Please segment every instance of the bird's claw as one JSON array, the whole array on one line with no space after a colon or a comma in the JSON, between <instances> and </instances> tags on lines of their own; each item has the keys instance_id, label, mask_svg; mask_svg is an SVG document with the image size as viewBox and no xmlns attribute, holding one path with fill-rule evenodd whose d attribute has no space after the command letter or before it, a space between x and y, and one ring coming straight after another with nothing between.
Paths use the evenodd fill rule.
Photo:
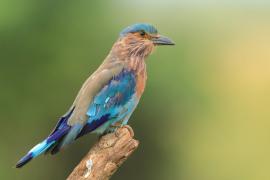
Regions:
<instances>
[{"instance_id":1,"label":"bird's claw","mask_svg":"<svg viewBox=\"0 0 270 180\"><path fill-rule=\"evenodd\" d=\"M132 127L128 125L124 125L123 127L122 125L122 128L126 128L129 132L131 137L135 136L134 135L134 132L132 128L130 128Z\"/></svg>"}]
</instances>

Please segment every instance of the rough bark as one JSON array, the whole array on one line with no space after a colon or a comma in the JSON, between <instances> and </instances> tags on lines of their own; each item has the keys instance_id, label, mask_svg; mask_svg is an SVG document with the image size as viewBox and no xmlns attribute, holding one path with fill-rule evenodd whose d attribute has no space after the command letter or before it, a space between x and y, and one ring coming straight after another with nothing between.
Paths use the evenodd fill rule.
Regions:
<instances>
[{"instance_id":1,"label":"rough bark","mask_svg":"<svg viewBox=\"0 0 270 180\"><path fill-rule=\"evenodd\" d=\"M92 147L88 153L81 161L76 167L67 179L70 180L108 180L117 170L121 165L137 148L139 144L138 140L133 139L134 134L132 128L129 126L125 126L120 128L114 133L108 134L101 137L96 144Z\"/></svg>"}]
</instances>

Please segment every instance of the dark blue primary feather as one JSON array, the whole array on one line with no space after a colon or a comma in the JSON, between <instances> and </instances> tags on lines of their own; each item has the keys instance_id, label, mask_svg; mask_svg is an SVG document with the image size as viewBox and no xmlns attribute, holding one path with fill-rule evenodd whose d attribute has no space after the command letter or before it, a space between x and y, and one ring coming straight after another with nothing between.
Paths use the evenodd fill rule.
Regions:
<instances>
[{"instance_id":1,"label":"dark blue primary feather","mask_svg":"<svg viewBox=\"0 0 270 180\"><path fill-rule=\"evenodd\" d=\"M95 130L100 127L105 123L109 121L115 121L119 120L123 118L130 113L131 109L133 109L136 103L135 91L136 87L136 79L135 75L133 71L123 70L120 74L112 78L105 87L103 87L101 91L97 94L92 103L90 105L87 114L89 117L88 121L78 136L79 137L87 133Z\"/></svg>"},{"instance_id":2,"label":"dark blue primary feather","mask_svg":"<svg viewBox=\"0 0 270 180\"><path fill-rule=\"evenodd\" d=\"M72 114L75 108L75 106L71 108L72 109L68 111L66 115L62 116L57 123L55 127L52 131L50 135L49 136L53 134L58 130L62 128L63 126L67 125L67 121Z\"/></svg>"}]
</instances>

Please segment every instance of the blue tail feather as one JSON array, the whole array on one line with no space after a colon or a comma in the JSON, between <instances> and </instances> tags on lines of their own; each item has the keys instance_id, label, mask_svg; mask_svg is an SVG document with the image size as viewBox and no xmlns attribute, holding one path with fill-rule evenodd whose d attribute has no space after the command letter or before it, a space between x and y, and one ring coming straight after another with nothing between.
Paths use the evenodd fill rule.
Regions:
<instances>
[{"instance_id":1,"label":"blue tail feather","mask_svg":"<svg viewBox=\"0 0 270 180\"><path fill-rule=\"evenodd\" d=\"M17 162L16 167L17 168L19 168L23 166L31 160L32 160L33 156L32 153L29 153L26 155Z\"/></svg>"},{"instance_id":2,"label":"blue tail feather","mask_svg":"<svg viewBox=\"0 0 270 180\"><path fill-rule=\"evenodd\" d=\"M55 131L55 133L51 135L43 141L42 142L38 144L34 147L22 158L19 161L16 165L17 168L21 167L31 160L32 159L43 153L52 147L59 143L60 140L67 134L71 127L67 126L66 127L61 129L57 131Z\"/></svg>"},{"instance_id":3,"label":"blue tail feather","mask_svg":"<svg viewBox=\"0 0 270 180\"><path fill-rule=\"evenodd\" d=\"M32 159L43 153L45 151L53 144L56 142L54 141L48 142L47 139L42 142L38 144L29 151L24 157L20 159L18 163L16 164L16 168L19 168L23 166L27 163Z\"/></svg>"},{"instance_id":4,"label":"blue tail feather","mask_svg":"<svg viewBox=\"0 0 270 180\"><path fill-rule=\"evenodd\" d=\"M43 141L35 146L23 157L17 162L16 167L17 168L19 168L23 166L29 162L31 160L41 154L47 151L48 151L57 145L64 137L69 131L72 128L67 124L67 120L72 112L73 111L66 116L61 118L52 133Z\"/></svg>"}]
</instances>

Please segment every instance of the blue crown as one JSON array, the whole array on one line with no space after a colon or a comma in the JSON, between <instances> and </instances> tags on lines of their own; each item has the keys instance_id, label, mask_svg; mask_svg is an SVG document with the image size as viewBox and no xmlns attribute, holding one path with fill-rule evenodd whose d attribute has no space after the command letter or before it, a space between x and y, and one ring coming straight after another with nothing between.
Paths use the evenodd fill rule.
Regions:
<instances>
[{"instance_id":1,"label":"blue crown","mask_svg":"<svg viewBox=\"0 0 270 180\"><path fill-rule=\"evenodd\" d=\"M137 23L139 24L135 24L127 27L121 31L120 36L124 36L128 34L129 33L133 33L137 32L144 31L149 34L157 34L158 32L156 28L152 25L144 23Z\"/></svg>"}]
</instances>

